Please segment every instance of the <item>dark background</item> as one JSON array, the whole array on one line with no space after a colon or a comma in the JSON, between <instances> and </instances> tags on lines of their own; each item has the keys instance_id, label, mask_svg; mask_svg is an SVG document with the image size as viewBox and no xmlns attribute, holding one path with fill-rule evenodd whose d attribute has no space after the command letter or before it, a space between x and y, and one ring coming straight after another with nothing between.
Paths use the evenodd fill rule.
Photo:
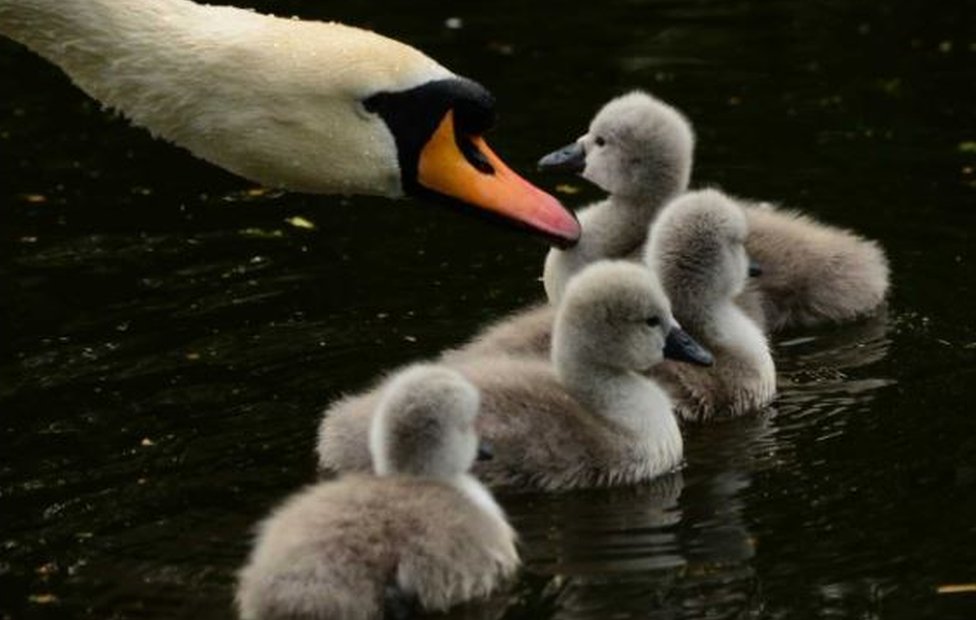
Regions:
<instances>
[{"instance_id":1,"label":"dark background","mask_svg":"<svg viewBox=\"0 0 976 620\"><path fill-rule=\"evenodd\" d=\"M870 3L792 0L757 2L607 0L587 3L291 2L246 2L265 11L345 21L401 39L489 87L498 98L500 119L490 143L515 168L550 190L566 182L582 192L559 195L574 207L599 196L579 180L538 177L531 169L538 156L578 136L601 103L631 88L645 88L685 111L696 125L699 147L694 183L793 206L882 241L893 264L893 296L884 315L856 325L784 334L775 342L782 396L760 415L688 431L686 468L679 474L637 489L500 498L521 533L526 567L510 599L507 618L975 618L976 594L938 594L940 585L976 582L976 347L973 234L976 217L976 7L967 0ZM253 186L131 127L80 93L58 70L14 43L0 42L0 618L229 618L235 571L247 554L251 526L286 495L314 478L312 451L319 411L338 394L363 386L380 371L462 341L480 324L539 297L543 245L524 235L414 201L249 193ZM284 221L302 215L318 227L307 231ZM448 17L461 17L461 30L446 27Z\"/></svg>"}]
</instances>

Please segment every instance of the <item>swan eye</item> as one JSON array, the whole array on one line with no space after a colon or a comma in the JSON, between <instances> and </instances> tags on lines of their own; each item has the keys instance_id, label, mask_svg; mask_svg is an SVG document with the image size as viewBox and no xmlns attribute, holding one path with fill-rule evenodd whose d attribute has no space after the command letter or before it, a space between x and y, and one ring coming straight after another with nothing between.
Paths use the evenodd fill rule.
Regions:
<instances>
[{"instance_id":1,"label":"swan eye","mask_svg":"<svg viewBox=\"0 0 976 620\"><path fill-rule=\"evenodd\" d=\"M595 143L598 147L602 147L606 145L606 140L601 136L597 136L595 139Z\"/></svg>"},{"instance_id":2,"label":"swan eye","mask_svg":"<svg viewBox=\"0 0 976 620\"><path fill-rule=\"evenodd\" d=\"M656 327L660 325L660 318L655 316L656 317L651 317L645 320L645 322L648 326L652 327Z\"/></svg>"}]
</instances>

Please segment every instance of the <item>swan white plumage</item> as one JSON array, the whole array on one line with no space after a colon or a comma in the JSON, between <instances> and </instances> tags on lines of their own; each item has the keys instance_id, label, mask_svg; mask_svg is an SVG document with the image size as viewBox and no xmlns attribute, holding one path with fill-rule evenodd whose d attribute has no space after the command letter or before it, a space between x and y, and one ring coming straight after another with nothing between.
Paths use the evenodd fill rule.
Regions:
<instances>
[{"instance_id":1,"label":"swan white plumage","mask_svg":"<svg viewBox=\"0 0 976 620\"><path fill-rule=\"evenodd\" d=\"M513 173L488 147L481 136L493 121L493 98L482 86L455 74L412 47L371 32L339 24L280 18L229 6L201 5L188 0L0 0L0 33L22 43L62 69L80 89L150 132L234 173L271 187L314 193L372 194L393 197L411 194L471 205L537 230L560 243L574 243L581 232L574 216L554 198Z\"/></svg>"}]
</instances>

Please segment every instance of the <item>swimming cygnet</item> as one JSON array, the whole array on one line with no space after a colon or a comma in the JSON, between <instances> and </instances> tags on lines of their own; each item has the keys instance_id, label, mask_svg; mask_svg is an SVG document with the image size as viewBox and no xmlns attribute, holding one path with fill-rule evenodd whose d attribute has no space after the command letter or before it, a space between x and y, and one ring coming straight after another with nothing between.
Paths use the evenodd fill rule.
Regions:
<instances>
[{"instance_id":1,"label":"swimming cygnet","mask_svg":"<svg viewBox=\"0 0 976 620\"><path fill-rule=\"evenodd\" d=\"M680 112L643 92L634 92L611 100L592 119L588 132L572 144L543 158L539 163L541 169L579 172L583 177L609 193L606 199L585 207L577 213L583 231L578 244L572 248L550 251L545 262L543 282L549 301L558 301L571 276L591 262L606 258L628 258L638 261L646 238L648 223L667 202L687 190L692 166L694 136L690 124Z\"/></svg>"},{"instance_id":2,"label":"swimming cygnet","mask_svg":"<svg viewBox=\"0 0 976 620\"><path fill-rule=\"evenodd\" d=\"M763 278L762 265L751 263L745 249L748 227L744 211L724 194L714 190L689 192L663 209L652 226L644 261L659 277L677 318L688 331L713 353L716 362L707 369L669 363L658 365L651 374L670 390L678 415L683 419L702 420L718 415L738 415L768 404L775 395L775 368L764 333L736 304L735 300L745 288L750 275Z\"/></svg>"},{"instance_id":3,"label":"swimming cygnet","mask_svg":"<svg viewBox=\"0 0 976 620\"><path fill-rule=\"evenodd\" d=\"M385 609L416 605L427 611L445 610L464 601L486 597L518 568L514 533L490 493L468 473L479 448L474 422L479 408L479 391L454 370L432 365L416 365L394 376L380 397L368 438L362 438L373 458L374 475L354 474L312 486L284 502L259 528L256 545L239 577L237 604L244 620L296 618L367 620L384 618Z\"/></svg>"},{"instance_id":4,"label":"swimming cygnet","mask_svg":"<svg viewBox=\"0 0 976 620\"><path fill-rule=\"evenodd\" d=\"M683 452L682 440L669 397L658 384L641 374L667 358L710 364L712 357L679 328L672 317L669 303L657 279L644 266L624 261L601 261L586 268L569 283L556 317L551 359L505 356L463 359L455 367L481 390L482 408L478 421L479 433L493 446L494 458L477 464L474 472L488 484L523 488L562 489L632 483L652 478L679 466ZM375 391L341 401L328 410L320 428L318 451L320 465L326 470L357 470L365 467L365 431L375 406Z\"/></svg>"},{"instance_id":5,"label":"swimming cygnet","mask_svg":"<svg viewBox=\"0 0 976 620\"><path fill-rule=\"evenodd\" d=\"M583 231L579 246L567 252L552 251L546 261L545 285L550 301L558 300L561 284L589 261L605 258L635 258L635 251L646 239L647 225L667 200L686 188L692 160L691 131L681 114L644 93L634 92L608 102L595 117L587 134L572 144L540 159L540 169L577 172L611 194L608 200L593 207L598 216L585 209L580 215ZM849 231L822 224L808 216L769 205L742 201L751 228L745 247L752 257L770 267L757 287L750 287L741 303L754 319L753 311L762 308L766 330L774 331L791 326L806 326L854 319L875 311L883 302L889 286L888 262L881 247ZM661 187L653 194L646 183L654 179ZM629 209L610 208L619 202L630 205Z\"/></svg>"},{"instance_id":6,"label":"swimming cygnet","mask_svg":"<svg viewBox=\"0 0 976 620\"><path fill-rule=\"evenodd\" d=\"M739 200L745 211L750 232L746 242L746 249L752 259L763 266L763 276L747 289L738 302L753 317L750 307L760 306L766 331L773 332L790 327L807 327L828 323L838 323L865 317L879 310L885 300L889 287L889 265L884 251L877 242L865 238L849 230L823 224L797 210L784 210L771 204Z\"/></svg>"}]
</instances>

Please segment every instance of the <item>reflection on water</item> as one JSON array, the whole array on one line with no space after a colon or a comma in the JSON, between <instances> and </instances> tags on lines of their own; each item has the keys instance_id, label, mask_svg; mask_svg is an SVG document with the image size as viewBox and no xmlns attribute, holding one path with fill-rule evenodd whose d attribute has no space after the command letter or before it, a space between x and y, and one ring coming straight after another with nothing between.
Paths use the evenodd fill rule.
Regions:
<instances>
[{"instance_id":1,"label":"reflection on water","mask_svg":"<svg viewBox=\"0 0 976 620\"><path fill-rule=\"evenodd\" d=\"M493 89L500 101L500 125L491 142L515 166L530 171L535 158L577 135L601 102L633 86L647 87L689 113L699 138L695 185L717 183L740 196L781 200L879 239L891 253L895 293L886 315L842 328L798 331L776 339L781 396L757 416L687 428L683 470L646 486L601 491L501 496L521 535L526 568L510 595L479 615L513 618L973 618L974 596L936 594L937 585L976 582L976 421L971 412L976 365L973 247L976 122L968 94L974 75L970 2L859 5L778 0L758 4L712 0L690 4L656 0L578 4L570 11L513 2L447 9L429 0L404 8L266 1L263 8L366 24L416 44ZM514 234L419 203L265 193L149 138L90 104L56 71L9 43L0 42L0 191L4 225L0 237L0 618L229 618L234 574L248 549L250 528L271 506L315 476L312 449L319 410L338 394L364 386L377 372L459 343L479 324L538 298L543 247ZM535 178L574 205L599 195L578 181ZM463 18L460 32L443 27L447 17ZM292 224L295 215L314 223L314 230Z\"/></svg>"},{"instance_id":2,"label":"reflection on water","mask_svg":"<svg viewBox=\"0 0 976 620\"><path fill-rule=\"evenodd\" d=\"M786 337L777 347L782 392L773 407L752 417L686 428L687 463L684 470L639 487L560 494L500 497L522 538L528 573L551 578L542 591L551 598L553 618L740 618L761 615L764 610L762 577L752 563L763 542L749 527L746 499L757 473L780 468L797 468L792 445L797 430L817 429L815 441L826 441L842 431L845 418L870 408L874 391L893 385L894 380L872 374L888 351L887 317L883 315L858 324L813 335ZM821 609L833 606L843 609L846 599L857 597L858 587L847 584L823 585Z\"/></svg>"},{"instance_id":3,"label":"reflection on water","mask_svg":"<svg viewBox=\"0 0 976 620\"><path fill-rule=\"evenodd\" d=\"M775 404L780 434L790 433L793 428L806 429L813 425L820 429L817 440L824 440L833 435L842 433L847 417L870 409L875 391L896 384L896 378L879 375L878 365L887 355L890 345L887 333L888 319L886 311L878 315L852 325L820 330L818 334L783 340L776 344L779 394Z\"/></svg>"},{"instance_id":4,"label":"reflection on water","mask_svg":"<svg viewBox=\"0 0 976 620\"><path fill-rule=\"evenodd\" d=\"M734 617L753 606L756 577L748 562L753 553L751 539L734 513L738 510L725 502L734 495L738 481L708 476L686 486L680 471L643 487L533 497L504 502L524 544L526 569L530 574L552 576L546 592L555 598L555 618L639 617L698 617L706 611L716 617Z\"/></svg>"}]
</instances>

